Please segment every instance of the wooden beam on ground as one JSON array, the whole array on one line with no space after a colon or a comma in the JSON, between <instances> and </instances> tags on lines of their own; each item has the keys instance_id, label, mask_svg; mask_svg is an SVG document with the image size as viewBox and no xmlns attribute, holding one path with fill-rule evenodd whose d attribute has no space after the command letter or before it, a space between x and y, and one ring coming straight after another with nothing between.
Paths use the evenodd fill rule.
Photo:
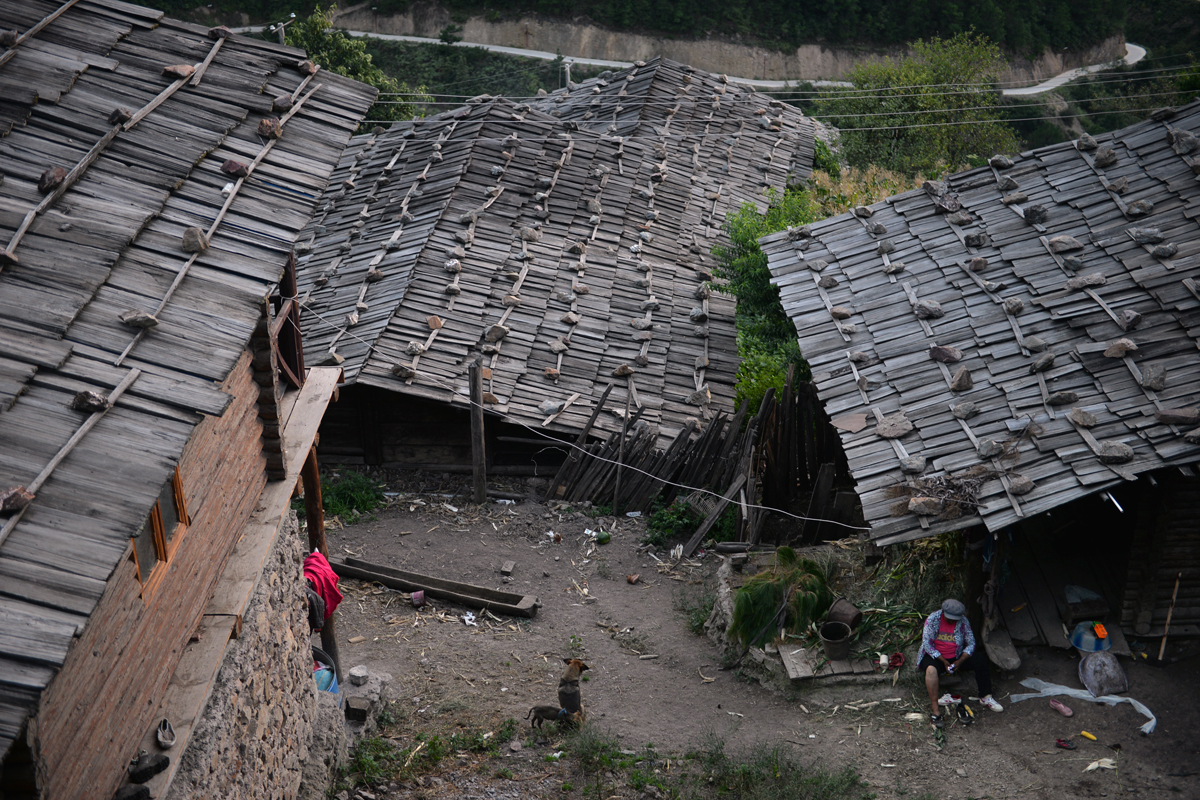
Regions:
<instances>
[{"instance_id":1,"label":"wooden beam on ground","mask_svg":"<svg viewBox=\"0 0 1200 800\"><path fill-rule=\"evenodd\" d=\"M379 583L385 586L407 592L421 590L430 599L441 599L471 607L484 609L513 616L534 617L541 604L535 596L503 591L411 572L350 557L344 561L331 561L331 566L338 576Z\"/></svg>"}]
</instances>

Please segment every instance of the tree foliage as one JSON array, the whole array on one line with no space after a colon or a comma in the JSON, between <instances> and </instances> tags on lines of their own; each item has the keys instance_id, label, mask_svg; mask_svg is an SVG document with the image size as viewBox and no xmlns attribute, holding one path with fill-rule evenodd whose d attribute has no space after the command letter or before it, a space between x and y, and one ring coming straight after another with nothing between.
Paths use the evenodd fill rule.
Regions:
<instances>
[{"instance_id":1,"label":"tree foliage","mask_svg":"<svg viewBox=\"0 0 1200 800\"><path fill-rule=\"evenodd\" d=\"M412 88L388 75L374 63L363 40L351 38L342 32L331 29L331 17L337 6L324 10L319 5L309 17L298 19L286 27L286 44L304 49L310 58L324 69L368 84L378 89L381 95L368 112L366 125L411 119L416 115L420 104L430 102L423 86Z\"/></svg>"},{"instance_id":2,"label":"tree foliage","mask_svg":"<svg viewBox=\"0 0 1200 800\"><path fill-rule=\"evenodd\" d=\"M858 65L846 79L855 87L824 92L814 114L839 129L842 153L849 164L862 167L873 164L907 174L938 174L971 165L971 161L1019 149L1019 141L1009 125L997 120L1000 95L995 85L1005 63L999 48L982 36L966 32L947 39L935 38L910 44L912 55L900 60Z\"/></svg>"},{"instance_id":3,"label":"tree foliage","mask_svg":"<svg viewBox=\"0 0 1200 800\"><path fill-rule=\"evenodd\" d=\"M718 288L736 297L739 365L737 376L737 402L748 400L752 408L757 408L768 388L782 391L789 366L795 365L797 379L808 380L809 372L798 345L797 332L783 309L778 289L770 283L768 261L757 242L766 235L842 213L858 205L868 205L912 188L914 183L898 174L872 167L864 170L854 168L838 169L835 174L815 171L805 187L792 186L784 194L769 189L767 211L761 214L753 204L746 204L727 218L724 226L731 244L713 250L719 261L714 273L725 282ZM831 169L837 166L827 149L822 158L823 165Z\"/></svg>"}]
</instances>

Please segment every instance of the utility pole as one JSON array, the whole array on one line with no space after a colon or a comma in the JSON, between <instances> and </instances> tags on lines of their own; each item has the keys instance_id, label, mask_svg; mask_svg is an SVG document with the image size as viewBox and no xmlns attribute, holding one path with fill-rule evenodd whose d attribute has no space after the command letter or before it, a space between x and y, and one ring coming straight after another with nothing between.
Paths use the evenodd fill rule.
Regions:
<instances>
[{"instance_id":1,"label":"utility pole","mask_svg":"<svg viewBox=\"0 0 1200 800\"><path fill-rule=\"evenodd\" d=\"M293 11L290 15L288 19L282 22L273 24L267 29L277 33L279 42L282 45L286 45L285 36L285 29L287 25L295 21L296 15Z\"/></svg>"}]
</instances>

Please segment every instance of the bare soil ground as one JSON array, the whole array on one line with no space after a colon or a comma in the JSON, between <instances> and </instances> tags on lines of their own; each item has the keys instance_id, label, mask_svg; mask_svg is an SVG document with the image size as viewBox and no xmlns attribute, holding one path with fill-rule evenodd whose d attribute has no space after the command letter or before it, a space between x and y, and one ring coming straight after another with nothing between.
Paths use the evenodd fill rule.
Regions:
<instances>
[{"instance_id":1,"label":"bare soil ground","mask_svg":"<svg viewBox=\"0 0 1200 800\"><path fill-rule=\"evenodd\" d=\"M1137 731L1145 719L1126 704L1111 707L1068 699L1076 715L1066 720L1041 700L1011 703L1025 676L1076 687L1078 658L1049 648L1021 648L1022 667L1015 676L998 675L996 695L1006 707L1002 714L981 710L974 726L949 728L941 748L929 723L905 721L906 712L929 714L924 689L910 665L895 684L766 686L736 670L721 669L726 657L710 640L689 631L686 612L710 587L719 557L710 554L672 571L642 551L644 520L564 514L532 501L478 507L434 493L456 484L432 479L399 487L427 494L404 493L371 519L328 532L331 553L539 597L543 606L533 620L492 617L475 611L474 626L463 622L468 609L434 601L419 611L401 593L354 581L342 581L346 597L337 614L343 669L360 664L393 675L392 723L382 731L403 749L434 730L496 730L506 717L520 721L521 734L496 757L459 753L422 778L376 787L381 796L658 798L662 792L614 771L588 784L570 759L552 760L569 737L550 724L534 733L523 719L533 704L556 704L563 658L580 657L591 667L581 690L590 728L616 737L642 775L669 772L686 752L722 743L727 752L751 754L782 746L803 763L834 770L852 766L881 798L1094 798L1099 797L1200 798L1200 660L1194 654L1163 669L1127 663L1131 696L1145 703L1158 716L1158 731L1147 737ZM846 703L901 698L860 711L846 710ZM584 531L613 531L611 543L597 546ZM1117 769L1084 769L1104 757L1113 760ZM1071 736L1075 751L1057 749L1054 740ZM516 562L510 579L500 574L502 564Z\"/></svg>"}]
</instances>

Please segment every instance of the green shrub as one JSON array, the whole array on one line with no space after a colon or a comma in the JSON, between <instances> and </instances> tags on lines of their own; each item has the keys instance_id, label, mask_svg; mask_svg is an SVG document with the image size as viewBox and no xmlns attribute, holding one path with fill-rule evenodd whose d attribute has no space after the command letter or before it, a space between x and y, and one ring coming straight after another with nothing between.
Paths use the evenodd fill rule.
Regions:
<instances>
[{"instance_id":1,"label":"green shrub","mask_svg":"<svg viewBox=\"0 0 1200 800\"><path fill-rule=\"evenodd\" d=\"M351 785L371 785L390 778L398 769L397 759L400 753L395 746L383 738L376 736L359 740L352 749L349 760L341 770L341 780Z\"/></svg>"},{"instance_id":2,"label":"green shrub","mask_svg":"<svg viewBox=\"0 0 1200 800\"><path fill-rule=\"evenodd\" d=\"M384 504L383 484L362 473L353 471L329 473L322 481L322 494L323 506L326 514L339 517L346 522L353 522L361 515L369 513Z\"/></svg>"},{"instance_id":3,"label":"green shrub","mask_svg":"<svg viewBox=\"0 0 1200 800\"><path fill-rule=\"evenodd\" d=\"M692 535L702 518L683 500L677 500L668 507L657 504L647 521L647 534L642 542L657 547L664 547L674 539Z\"/></svg>"},{"instance_id":4,"label":"green shrub","mask_svg":"<svg viewBox=\"0 0 1200 800\"><path fill-rule=\"evenodd\" d=\"M781 547L776 551L773 565L748 579L735 595L733 617L729 633L746 644L761 646L774 637L778 626L798 635L813 621L823 616L832 603L833 596L827 585L824 573L815 561L798 556L791 547ZM785 607L783 619L771 625L781 607Z\"/></svg>"}]
</instances>

